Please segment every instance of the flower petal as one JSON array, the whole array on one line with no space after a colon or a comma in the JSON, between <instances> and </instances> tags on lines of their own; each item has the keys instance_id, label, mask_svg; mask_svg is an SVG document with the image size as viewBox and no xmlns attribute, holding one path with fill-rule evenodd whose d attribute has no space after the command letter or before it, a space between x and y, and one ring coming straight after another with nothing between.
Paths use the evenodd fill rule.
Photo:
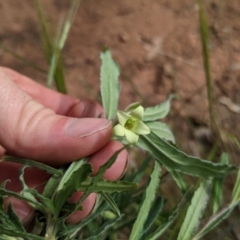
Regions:
<instances>
[{"instance_id":1,"label":"flower petal","mask_svg":"<svg viewBox=\"0 0 240 240\"><path fill-rule=\"evenodd\" d=\"M133 129L132 130L134 133L143 135L151 133L150 132L150 130L148 126L146 125L141 121L136 121L136 124L135 124Z\"/></svg>"},{"instance_id":2,"label":"flower petal","mask_svg":"<svg viewBox=\"0 0 240 240\"><path fill-rule=\"evenodd\" d=\"M124 136L124 133L125 131L123 126L119 124L117 124L113 129L113 131L114 135L119 136Z\"/></svg>"},{"instance_id":3,"label":"flower petal","mask_svg":"<svg viewBox=\"0 0 240 240\"><path fill-rule=\"evenodd\" d=\"M141 121L143 117L144 113L144 108L141 106L139 106L132 111L130 113L131 116Z\"/></svg>"},{"instance_id":4,"label":"flower petal","mask_svg":"<svg viewBox=\"0 0 240 240\"><path fill-rule=\"evenodd\" d=\"M117 113L117 117L119 122L123 127L125 125L126 121L130 118L132 117L128 114L122 111L118 110Z\"/></svg>"},{"instance_id":5,"label":"flower petal","mask_svg":"<svg viewBox=\"0 0 240 240\"><path fill-rule=\"evenodd\" d=\"M123 111L127 112L131 112L135 109L141 105L141 103L139 102L135 102L127 106L127 108Z\"/></svg>"},{"instance_id":6,"label":"flower petal","mask_svg":"<svg viewBox=\"0 0 240 240\"><path fill-rule=\"evenodd\" d=\"M130 144L134 144L135 143L138 141L139 135L138 135L131 131L125 128L124 130L125 132L125 136L127 140Z\"/></svg>"}]
</instances>

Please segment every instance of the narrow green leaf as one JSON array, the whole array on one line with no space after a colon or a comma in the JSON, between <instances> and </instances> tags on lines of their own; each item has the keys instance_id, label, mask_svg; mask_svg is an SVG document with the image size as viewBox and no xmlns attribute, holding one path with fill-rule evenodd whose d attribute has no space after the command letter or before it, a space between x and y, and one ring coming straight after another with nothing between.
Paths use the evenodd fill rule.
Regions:
<instances>
[{"instance_id":1,"label":"narrow green leaf","mask_svg":"<svg viewBox=\"0 0 240 240\"><path fill-rule=\"evenodd\" d=\"M110 181L102 179L101 181L100 179L92 189L93 192L100 193L100 192L111 193L127 191L135 189L137 186L137 184L129 182L119 181ZM87 180L82 183L78 190L79 191L86 191L91 184L92 184L93 179L92 177L88 177Z\"/></svg>"},{"instance_id":2,"label":"narrow green leaf","mask_svg":"<svg viewBox=\"0 0 240 240\"><path fill-rule=\"evenodd\" d=\"M86 199L89 194L93 192L93 191L96 187L97 183L101 180L102 180L104 174L107 169L112 166L112 165L115 161L118 155L125 147L123 147L123 148L115 152L112 156L105 164L101 166L97 174L92 178L92 182L90 186L87 189L76 206L75 210L79 208L82 204L82 202Z\"/></svg>"},{"instance_id":3,"label":"narrow green leaf","mask_svg":"<svg viewBox=\"0 0 240 240\"><path fill-rule=\"evenodd\" d=\"M35 189L28 189L24 190L24 192L28 193L32 193L30 194L39 200L39 202L41 202L45 207L45 211L43 212L47 213L50 213L55 214L55 208L51 199L45 197L41 194Z\"/></svg>"},{"instance_id":4,"label":"narrow green leaf","mask_svg":"<svg viewBox=\"0 0 240 240\"><path fill-rule=\"evenodd\" d=\"M167 124L157 121L153 121L155 122L146 122L145 124L150 128L151 132L152 132L160 138L164 139L171 142L175 143L175 139L173 134L170 129L167 125Z\"/></svg>"},{"instance_id":5,"label":"narrow green leaf","mask_svg":"<svg viewBox=\"0 0 240 240\"><path fill-rule=\"evenodd\" d=\"M55 210L57 215L60 213L61 209L68 198L72 196L73 193L77 191L82 182L86 180L88 176L92 173L92 168L90 164L86 163L83 162L83 163L80 167L75 170L77 171L72 171L72 173L66 181L64 181L64 185L60 188L54 196L53 201L55 206Z\"/></svg>"},{"instance_id":6,"label":"narrow green leaf","mask_svg":"<svg viewBox=\"0 0 240 240\"><path fill-rule=\"evenodd\" d=\"M44 208L43 205L37 202L36 202L30 198L23 196L15 192L11 191L1 188L0 189L0 195L8 196L12 196L19 199L26 201L33 206L34 206L34 208L40 211L43 211Z\"/></svg>"},{"instance_id":7,"label":"narrow green leaf","mask_svg":"<svg viewBox=\"0 0 240 240\"><path fill-rule=\"evenodd\" d=\"M212 194L213 210L214 215L219 210L221 203L223 195L223 187L224 179L223 177L221 178L214 178L213 183L213 192ZM220 163L224 164L228 164L229 162L229 155L227 153L223 153L220 158Z\"/></svg>"},{"instance_id":8,"label":"narrow green leaf","mask_svg":"<svg viewBox=\"0 0 240 240\"><path fill-rule=\"evenodd\" d=\"M0 219L1 225L5 228L10 230L13 229L11 230L16 230L16 228L12 222L9 218L9 217L6 212L5 214L3 211L0 211Z\"/></svg>"},{"instance_id":9,"label":"narrow green leaf","mask_svg":"<svg viewBox=\"0 0 240 240\"><path fill-rule=\"evenodd\" d=\"M136 172L130 180L132 180L132 182L136 183L140 182L140 181L142 178L144 174L144 173L149 166L150 161L152 160L152 156L149 154L146 158L141 164L139 168L138 168Z\"/></svg>"},{"instance_id":10,"label":"narrow green leaf","mask_svg":"<svg viewBox=\"0 0 240 240\"><path fill-rule=\"evenodd\" d=\"M178 172L169 168L167 168L167 169L178 186L181 190L181 191L185 192L187 189L187 185L183 177L183 174L180 172Z\"/></svg>"},{"instance_id":11,"label":"narrow green leaf","mask_svg":"<svg viewBox=\"0 0 240 240\"><path fill-rule=\"evenodd\" d=\"M44 190L42 194L43 196L47 198L51 198L53 197L56 190L59 185L60 182L62 178L57 175L54 174L48 181L44 188Z\"/></svg>"},{"instance_id":12,"label":"narrow green leaf","mask_svg":"<svg viewBox=\"0 0 240 240\"><path fill-rule=\"evenodd\" d=\"M195 192L193 197L191 201L191 205L189 207L183 223L180 230L177 240L190 240L197 229L201 218L205 209L206 208L209 197L209 192L212 180L208 180L206 181L202 181L202 182L199 187Z\"/></svg>"},{"instance_id":13,"label":"narrow green leaf","mask_svg":"<svg viewBox=\"0 0 240 240\"><path fill-rule=\"evenodd\" d=\"M92 235L87 238L83 239L86 240L94 240L103 239L104 233L106 232L114 226L123 216L122 214L121 216L114 218L116 219L109 220L107 221L96 230L92 233Z\"/></svg>"},{"instance_id":14,"label":"narrow green leaf","mask_svg":"<svg viewBox=\"0 0 240 240\"><path fill-rule=\"evenodd\" d=\"M20 170L20 174L19 179L22 185L22 188L21 195L27 198L32 200L35 203L33 204L30 203L32 202L28 203L33 207L34 207L36 202L38 202L38 200L29 192L24 191L28 189L29 189L25 182L24 177L24 171L27 166L23 166Z\"/></svg>"},{"instance_id":15,"label":"narrow green leaf","mask_svg":"<svg viewBox=\"0 0 240 240\"><path fill-rule=\"evenodd\" d=\"M240 199L240 168L238 171L237 177L232 193L232 203L234 203Z\"/></svg>"},{"instance_id":16,"label":"narrow green leaf","mask_svg":"<svg viewBox=\"0 0 240 240\"><path fill-rule=\"evenodd\" d=\"M144 136L140 136L138 143L137 141L137 146L144 150L149 151L156 159L158 161L163 164L168 168L191 175L198 176L205 178L210 177L219 177L227 175L230 171L236 170L236 167L226 164L215 163L204 160L194 157L189 156L168 143L162 139L157 137L155 134L151 133Z\"/></svg>"},{"instance_id":17,"label":"narrow green leaf","mask_svg":"<svg viewBox=\"0 0 240 240\"><path fill-rule=\"evenodd\" d=\"M166 201L165 201L163 197L158 197L155 202L155 203L151 209L148 215L146 222L144 226L143 231L141 238L143 240L147 238L148 235L149 237L149 233L151 229L151 228L156 220L162 209Z\"/></svg>"},{"instance_id":18,"label":"narrow green leaf","mask_svg":"<svg viewBox=\"0 0 240 240\"><path fill-rule=\"evenodd\" d=\"M143 121L153 121L161 119L165 117L169 113L170 109L170 103L172 99L173 97L174 99L174 95L170 95L170 96L167 101L164 102L160 104L153 107L146 108L144 114Z\"/></svg>"},{"instance_id":19,"label":"narrow green leaf","mask_svg":"<svg viewBox=\"0 0 240 240\"><path fill-rule=\"evenodd\" d=\"M21 232L7 229L5 228L1 225L0 226L0 233L2 234L6 234L8 236L17 237L21 237L25 240L45 240L45 238L43 237L38 236L34 234L26 233Z\"/></svg>"},{"instance_id":20,"label":"narrow green leaf","mask_svg":"<svg viewBox=\"0 0 240 240\"><path fill-rule=\"evenodd\" d=\"M21 238L17 238L8 236L4 234L5 235L0 235L0 240L24 240Z\"/></svg>"},{"instance_id":21,"label":"narrow green leaf","mask_svg":"<svg viewBox=\"0 0 240 240\"><path fill-rule=\"evenodd\" d=\"M80 169L86 162L87 164L87 158L85 158L72 162L65 172L61 179L61 180L56 190L56 192L61 190L64 186L69 180L73 173Z\"/></svg>"},{"instance_id":22,"label":"narrow green leaf","mask_svg":"<svg viewBox=\"0 0 240 240\"><path fill-rule=\"evenodd\" d=\"M4 212L4 196L0 194L0 212ZM0 188L1 188L5 189L7 182L11 180L6 180L4 181L0 184Z\"/></svg>"},{"instance_id":23,"label":"narrow green leaf","mask_svg":"<svg viewBox=\"0 0 240 240\"><path fill-rule=\"evenodd\" d=\"M22 158L9 156L5 156L3 159L3 161L9 162L13 162L20 163L26 166L33 167L35 167L43 170L50 174L55 174L59 176L62 176L62 172L54 168L44 164L37 162L33 160Z\"/></svg>"},{"instance_id":24,"label":"narrow green leaf","mask_svg":"<svg viewBox=\"0 0 240 240\"><path fill-rule=\"evenodd\" d=\"M67 225L67 229L63 230L61 228L61 230L57 235L58 237L62 237L68 235L70 235L71 239L79 232L80 232L82 228L91 222L99 216L103 212L107 209L108 206L106 202L104 202L99 208L98 206L98 210L92 213L87 217L80 222L80 223L73 225Z\"/></svg>"},{"instance_id":25,"label":"narrow green leaf","mask_svg":"<svg viewBox=\"0 0 240 240\"><path fill-rule=\"evenodd\" d=\"M239 203L240 202L239 200L234 203L229 205L223 209L218 213L212 216L205 226L202 228L192 240L198 240L202 239L205 235L219 225L222 221L228 217L233 210Z\"/></svg>"},{"instance_id":26,"label":"narrow green leaf","mask_svg":"<svg viewBox=\"0 0 240 240\"><path fill-rule=\"evenodd\" d=\"M14 226L15 230L20 232L25 233L26 231L22 224L22 223L19 218L16 214L13 208L12 204L11 202L8 206L7 213L8 216L10 221L11 221L11 225Z\"/></svg>"},{"instance_id":27,"label":"narrow green leaf","mask_svg":"<svg viewBox=\"0 0 240 240\"><path fill-rule=\"evenodd\" d=\"M136 220L133 226L129 240L139 240L142 234L144 225L148 215L147 213L150 211L152 205L155 198L156 193L159 186L160 180L161 170L161 166L159 163L155 162L154 168L152 173L151 175L151 179L147 188L145 192L141 206Z\"/></svg>"},{"instance_id":28,"label":"narrow green leaf","mask_svg":"<svg viewBox=\"0 0 240 240\"><path fill-rule=\"evenodd\" d=\"M121 215L120 212L120 211L116 203L112 197L109 193L106 193L102 192L101 195L103 198L109 205L113 211L114 212L119 216Z\"/></svg>"},{"instance_id":29,"label":"narrow green leaf","mask_svg":"<svg viewBox=\"0 0 240 240\"><path fill-rule=\"evenodd\" d=\"M106 49L101 53L100 57L102 61L100 77L101 82L100 85L102 101L103 106L107 119L112 120L113 120L116 115L118 108L118 102L120 90L120 86L118 81L119 73L120 73L118 65L116 64L112 58L110 51Z\"/></svg>"},{"instance_id":30,"label":"narrow green leaf","mask_svg":"<svg viewBox=\"0 0 240 240\"><path fill-rule=\"evenodd\" d=\"M145 239L148 240L159 240L161 235L167 230L169 229L169 228L177 218L183 207L184 201L185 203L185 199L187 199L189 194L189 191L186 191L186 192L177 205L173 210L171 214L169 216L166 221L165 221L152 233Z\"/></svg>"}]
</instances>

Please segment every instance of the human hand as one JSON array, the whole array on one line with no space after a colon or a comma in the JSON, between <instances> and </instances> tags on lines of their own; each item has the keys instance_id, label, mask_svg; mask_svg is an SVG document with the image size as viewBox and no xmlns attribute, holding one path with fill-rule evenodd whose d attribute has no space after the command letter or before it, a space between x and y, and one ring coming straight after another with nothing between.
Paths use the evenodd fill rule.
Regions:
<instances>
[{"instance_id":1,"label":"human hand","mask_svg":"<svg viewBox=\"0 0 240 240\"><path fill-rule=\"evenodd\" d=\"M110 121L98 117L103 115L103 108L95 102L87 100L81 101L72 97L61 94L46 88L24 76L7 68L0 68L0 159L6 152L11 155L32 159L53 166L57 167L73 161L82 157L91 155L89 161L92 165L94 174L98 171L100 166L104 164L116 151L122 148L122 143L115 141L110 141L112 130L112 125ZM12 180L5 185L7 189L18 192L21 191L21 184L19 180L19 174L20 164L8 162L0 162L0 184L7 179ZM30 223L34 216L35 212L27 203L18 199L9 196L5 200L5 207L11 201L16 213L26 226ZM25 168L25 181L29 187L38 189L41 192L43 183L47 181L50 176L46 173L36 168ZM104 177L110 180L116 180L120 178L124 172L127 164L127 153L124 149L118 156L114 164L105 172ZM67 218L67 223L74 223L78 222L89 214L93 208L96 200L96 194L92 193L84 202L82 211L77 211ZM71 197L70 201L76 202L80 198L82 193L77 192Z\"/></svg>"}]
</instances>

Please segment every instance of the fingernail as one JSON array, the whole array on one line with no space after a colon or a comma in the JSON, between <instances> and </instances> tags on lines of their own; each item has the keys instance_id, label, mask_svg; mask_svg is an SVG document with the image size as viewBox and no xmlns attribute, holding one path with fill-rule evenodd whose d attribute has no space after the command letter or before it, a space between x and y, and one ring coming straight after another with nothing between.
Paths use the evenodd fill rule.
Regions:
<instances>
[{"instance_id":1,"label":"fingernail","mask_svg":"<svg viewBox=\"0 0 240 240\"><path fill-rule=\"evenodd\" d=\"M79 119L75 118L73 118L67 121L65 128L65 132L68 136L76 138L82 138L91 135L107 128L112 124L111 121L110 121L106 119L88 118Z\"/></svg>"}]
</instances>

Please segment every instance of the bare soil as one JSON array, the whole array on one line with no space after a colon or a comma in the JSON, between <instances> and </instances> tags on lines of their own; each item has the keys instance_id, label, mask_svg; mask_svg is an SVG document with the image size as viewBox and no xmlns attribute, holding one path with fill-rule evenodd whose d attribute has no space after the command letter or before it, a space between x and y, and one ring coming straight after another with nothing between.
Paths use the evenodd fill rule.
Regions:
<instances>
[{"instance_id":1,"label":"bare soil","mask_svg":"<svg viewBox=\"0 0 240 240\"><path fill-rule=\"evenodd\" d=\"M104 45L109 46L115 59L118 63L122 73L120 78L122 89L120 108L124 108L130 103L141 100L146 107L163 101L172 93L177 93L178 99L173 101L172 111L166 120L170 125L177 139L178 144L188 153L205 157L213 142L209 137L209 120L207 94L204 73L199 29L198 8L196 1L188 0L151 0L147 1L139 0L130 1L124 0L119 1L105 0L84 0L81 4L65 47L63 55L68 93L79 98L89 98L96 99L99 94L99 73L100 63L99 54ZM238 161L239 154L230 136L240 137L240 13L240 0L219 1L209 0L206 6L209 20L210 34L211 73L214 85L215 103L215 116L226 150L231 152L234 162ZM48 66L43 54L36 9L33 1L27 0L0 0L0 43L46 70ZM20 61L4 50L0 48L0 64L16 70L42 83L46 80L46 75L39 72ZM50 0L41 0L52 27L52 32L56 33L59 20L66 14L70 1Z\"/></svg>"}]
</instances>

